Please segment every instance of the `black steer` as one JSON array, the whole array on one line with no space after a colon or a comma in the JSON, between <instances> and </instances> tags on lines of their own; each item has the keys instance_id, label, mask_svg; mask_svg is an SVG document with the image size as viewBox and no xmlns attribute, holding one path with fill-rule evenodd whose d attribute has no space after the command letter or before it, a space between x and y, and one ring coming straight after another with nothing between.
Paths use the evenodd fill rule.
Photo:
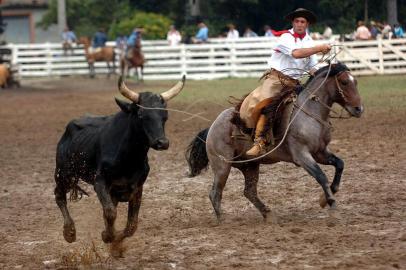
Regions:
<instances>
[{"instance_id":1,"label":"black steer","mask_svg":"<svg viewBox=\"0 0 406 270\"><path fill-rule=\"evenodd\" d=\"M185 77L172 88L160 95L148 92L137 93L127 88L120 77L119 84L119 91L133 103L128 103L115 99L121 111L111 116L95 117L85 117L69 122L64 133L57 146L55 177L56 184L55 193L55 200L64 217L64 239L70 243L76 240L76 232L74 223L67 208L66 193L70 191L72 196L77 196L78 192L85 193L78 185L79 180L92 184L102 205L106 230L102 232L102 238L104 242L122 241L126 237L133 235L137 228L139 210L142 196L143 186L149 172L149 167L147 154L150 147L156 150L166 150L169 146L169 142L165 135L164 126L169 114L165 109L168 101L179 93L183 88ZM128 202L128 217L126 228L121 232L115 233L114 224L117 214L116 207L119 202Z\"/></svg>"}]
</instances>

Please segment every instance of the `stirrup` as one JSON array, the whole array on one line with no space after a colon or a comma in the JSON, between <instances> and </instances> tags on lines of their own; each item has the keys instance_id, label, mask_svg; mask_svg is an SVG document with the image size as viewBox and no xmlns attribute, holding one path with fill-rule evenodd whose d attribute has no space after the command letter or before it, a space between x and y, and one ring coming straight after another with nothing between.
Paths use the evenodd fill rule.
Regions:
<instances>
[{"instance_id":1,"label":"stirrup","mask_svg":"<svg viewBox=\"0 0 406 270\"><path fill-rule=\"evenodd\" d=\"M248 150L246 151L246 155L249 156L256 156L264 154L266 152L266 148L265 143L263 139L256 139L254 142L253 146Z\"/></svg>"}]
</instances>

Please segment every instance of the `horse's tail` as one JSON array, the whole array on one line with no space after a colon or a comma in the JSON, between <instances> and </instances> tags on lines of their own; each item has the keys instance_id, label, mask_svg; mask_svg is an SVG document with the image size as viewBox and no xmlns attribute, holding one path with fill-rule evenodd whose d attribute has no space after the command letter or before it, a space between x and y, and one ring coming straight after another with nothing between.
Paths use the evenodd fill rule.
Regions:
<instances>
[{"instance_id":1,"label":"horse's tail","mask_svg":"<svg viewBox=\"0 0 406 270\"><path fill-rule=\"evenodd\" d=\"M207 168L209 162L206 150L206 140L209 129L210 128L206 128L198 133L196 137L192 141L187 148L185 156L189 166L189 177L193 177L199 175L203 169Z\"/></svg>"}]
</instances>

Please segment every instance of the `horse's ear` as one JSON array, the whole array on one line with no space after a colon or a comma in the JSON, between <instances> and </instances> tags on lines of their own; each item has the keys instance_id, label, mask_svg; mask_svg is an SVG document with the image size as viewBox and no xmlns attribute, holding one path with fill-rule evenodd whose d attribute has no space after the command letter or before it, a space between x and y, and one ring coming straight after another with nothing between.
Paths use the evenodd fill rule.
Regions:
<instances>
[{"instance_id":1,"label":"horse's ear","mask_svg":"<svg viewBox=\"0 0 406 270\"><path fill-rule=\"evenodd\" d=\"M131 104L121 100L117 98L115 98L115 100L117 104L123 112L128 113L132 112L131 111Z\"/></svg>"}]
</instances>

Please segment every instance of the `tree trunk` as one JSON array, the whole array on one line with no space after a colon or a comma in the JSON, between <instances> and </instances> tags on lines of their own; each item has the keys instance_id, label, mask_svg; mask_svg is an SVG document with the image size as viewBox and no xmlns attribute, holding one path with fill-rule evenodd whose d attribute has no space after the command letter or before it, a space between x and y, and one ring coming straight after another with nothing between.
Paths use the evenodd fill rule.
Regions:
<instances>
[{"instance_id":1,"label":"tree trunk","mask_svg":"<svg viewBox=\"0 0 406 270\"><path fill-rule=\"evenodd\" d=\"M62 33L65 28L66 26L67 28L66 13L66 7L65 0L58 0L58 10L57 14L58 26L59 33Z\"/></svg>"},{"instance_id":2,"label":"tree trunk","mask_svg":"<svg viewBox=\"0 0 406 270\"><path fill-rule=\"evenodd\" d=\"M191 16L196 17L201 15L200 8L200 1L198 0L189 0L190 10Z\"/></svg>"},{"instance_id":3,"label":"tree trunk","mask_svg":"<svg viewBox=\"0 0 406 270\"><path fill-rule=\"evenodd\" d=\"M364 23L367 24L369 19L368 18L368 0L364 0Z\"/></svg>"},{"instance_id":4,"label":"tree trunk","mask_svg":"<svg viewBox=\"0 0 406 270\"><path fill-rule=\"evenodd\" d=\"M387 19L389 24L393 27L393 25L398 23L398 19L397 14L398 14L397 5L397 0L387 0Z\"/></svg>"}]
</instances>

